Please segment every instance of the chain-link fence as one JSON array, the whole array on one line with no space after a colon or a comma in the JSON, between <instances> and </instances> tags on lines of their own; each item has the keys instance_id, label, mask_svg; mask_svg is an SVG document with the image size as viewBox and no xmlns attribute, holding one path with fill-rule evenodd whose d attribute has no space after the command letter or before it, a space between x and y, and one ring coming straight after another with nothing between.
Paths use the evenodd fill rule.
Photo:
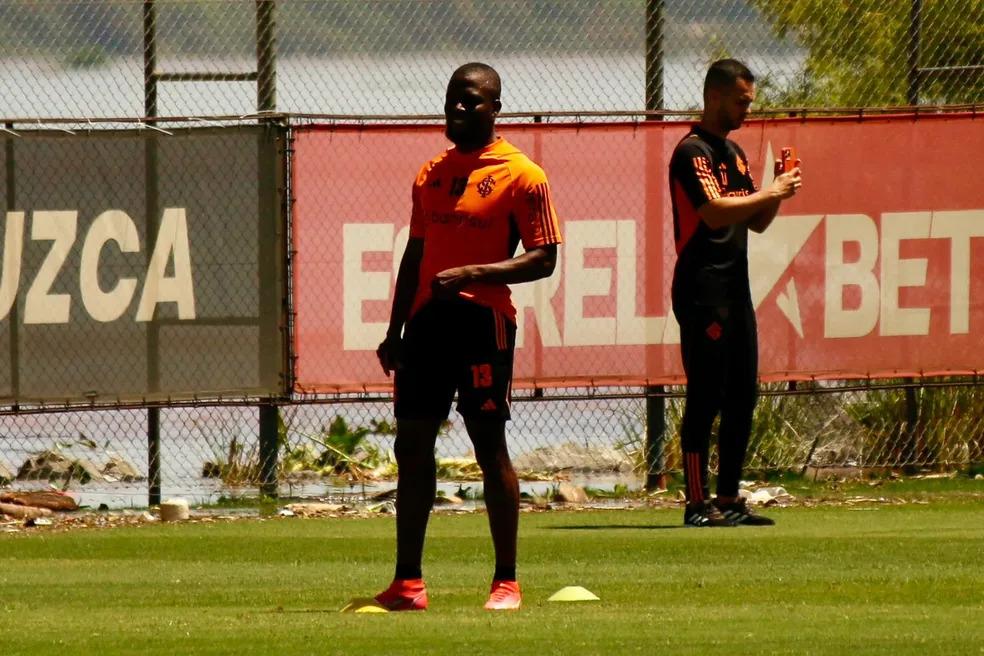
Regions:
<instances>
[{"instance_id":1,"label":"chain-link fence","mask_svg":"<svg viewBox=\"0 0 984 656\"><path fill-rule=\"evenodd\" d=\"M927 380L920 382L773 384L764 386L756 414L747 465L748 477L783 471L801 472L812 478L860 476L867 469L963 467L984 460L984 383L965 380ZM573 480L599 487L638 488L649 475L680 470L678 431L683 409L683 388L656 390L641 388L560 389L516 395L508 434L514 463L525 490L542 491L559 480ZM70 488L86 505L139 506L146 502L149 453L145 410L108 410L17 415L1 417L0 480L27 490L52 485ZM391 400L383 397L304 399L281 408L278 430L278 477L280 494L338 498L365 497L394 485L396 469L392 451L393 416ZM204 501L254 494L263 481L258 411L254 406L178 406L161 410L160 484L164 494ZM449 492L461 487L480 488L480 476L462 421L453 413L437 441L439 473ZM646 415L655 411L666 420L665 432L653 432Z\"/></svg>"},{"instance_id":2,"label":"chain-link fence","mask_svg":"<svg viewBox=\"0 0 984 656\"><path fill-rule=\"evenodd\" d=\"M583 116L602 121L648 110L691 112L699 107L705 65L724 55L746 60L758 77L760 106L823 110L852 107L978 104L984 99L984 4L974 0L903 0L850 2L758 0L489 0L479 3L444 0L290 0L12 0L0 4L0 76L8 213L24 206L38 176L10 177L10 161L24 162L32 141L54 136L30 133L38 121L63 118L62 125L97 133L116 119L132 121L183 117L182 126L275 109L297 122L321 117L418 115L423 122L440 113L448 73L465 60L488 61L503 74L505 111ZM282 493L345 494L393 477L391 402L386 395L279 396L279 413L258 403L255 388L237 404L143 394L160 406L92 409L6 407L0 420L0 484L69 486L91 504L129 505L145 503L147 489L205 500L279 484ZM846 471L877 467L968 465L984 459L979 417L984 415L984 387L975 379L769 385L759 403L748 463L749 470ZM508 431L516 466L529 481L569 476L597 483L640 481L679 466L678 426L682 405L680 388L596 387L519 391ZM128 374L113 358L123 351L117 334L99 347L80 337L92 369L135 376L152 388L149 369L218 389L223 368L250 369L268 388L276 363L257 364L262 338L244 337L263 320L279 320L276 296L252 289L242 300L218 276L211 296L244 307L213 317L215 326L200 328L205 356L179 372L166 357ZM257 192L235 193L265 175L277 188L286 215L293 210L278 166L255 173L216 134L200 156L168 159L166 144L157 162L205 201L225 205L220 215L257 214ZM86 156L47 149L56 167L83 176L66 184L53 179L39 186L92 191L93 186L151 189L144 179L150 150L139 147L113 176L86 166ZM213 257L235 242L238 227L219 221L201 241L214 268L269 281L272 251L245 250L224 263ZM464 427L455 415L438 440L442 477L453 481L477 476ZM159 197L114 204L134 216L157 215L154 223L133 225L145 261L168 198L166 177ZM129 271L125 258L93 274L95 292L105 292ZM59 355L69 336L33 354L51 359L50 375L66 381ZM19 307L12 303L2 345L14 351ZM127 336L156 345L154 329L138 328ZM71 202L90 221L107 208ZM94 398L80 381L65 398ZM21 382L13 369L3 382L16 390ZM158 276L174 279L177 257ZM144 265L131 273L143 283L148 273ZM62 280L51 293L73 294ZM277 236L257 233L259 244Z\"/></svg>"},{"instance_id":3,"label":"chain-link fence","mask_svg":"<svg viewBox=\"0 0 984 656\"><path fill-rule=\"evenodd\" d=\"M746 60L760 78L760 101L772 105L808 107L880 106L925 103L980 103L984 89L984 48L980 45L984 10L978 0L866 0L852 2L761 0L489 0L479 3L450 0L292 0L286 3L245 0L10 0L0 5L0 117L132 117L145 115L145 83L151 75L159 82L157 114L171 116L244 115L257 111L256 79L265 66L276 67L276 108L283 112L351 115L439 114L447 76L462 61L487 60L503 74L505 112L573 112L696 108L701 103L701 82L707 63L725 54ZM263 4L271 6L259 35L274 38L257 63L257 16Z\"/></svg>"}]
</instances>

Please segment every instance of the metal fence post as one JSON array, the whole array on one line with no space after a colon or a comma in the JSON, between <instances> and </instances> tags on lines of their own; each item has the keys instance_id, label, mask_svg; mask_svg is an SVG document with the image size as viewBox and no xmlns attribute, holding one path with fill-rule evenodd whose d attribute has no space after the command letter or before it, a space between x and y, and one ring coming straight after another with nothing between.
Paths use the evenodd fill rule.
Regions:
<instances>
[{"instance_id":1,"label":"metal fence post","mask_svg":"<svg viewBox=\"0 0 984 656\"><path fill-rule=\"evenodd\" d=\"M153 117L157 115L156 38L156 13L155 0L143 0L143 17L144 39L143 49L144 55L144 69L145 117Z\"/></svg>"},{"instance_id":2,"label":"metal fence post","mask_svg":"<svg viewBox=\"0 0 984 656\"><path fill-rule=\"evenodd\" d=\"M266 497L276 497L278 492L277 468L278 462L278 437L279 409L274 403L265 403L259 406L259 424L260 494Z\"/></svg>"},{"instance_id":3,"label":"metal fence post","mask_svg":"<svg viewBox=\"0 0 984 656\"><path fill-rule=\"evenodd\" d=\"M147 410L148 462L148 505L152 506L161 504L162 486L160 463L160 422L159 418L160 408L152 407Z\"/></svg>"},{"instance_id":4,"label":"metal fence post","mask_svg":"<svg viewBox=\"0 0 984 656\"><path fill-rule=\"evenodd\" d=\"M907 50L908 54L908 85L907 100L909 105L916 106L919 102L921 75L919 67L920 38L921 34L921 0L911 0Z\"/></svg>"},{"instance_id":5,"label":"metal fence post","mask_svg":"<svg viewBox=\"0 0 984 656\"><path fill-rule=\"evenodd\" d=\"M275 2L271 0L256 0L257 108L258 112L274 111L276 106ZM259 418L260 494L269 497L276 497L278 492L279 408L272 401L259 405ZM273 295L262 291L269 288L270 271L277 256L275 244L266 243L266 239L261 238L259 246L261 250L261 282L260 313L280 312L280 307L274 307L276 299ZM276 162L268 162L261 159L259 170L261 178L259 185L272 184L276 177ZM275 220L277 214L264 204L261 193L260 221ZM271 344L271 337L261 335L261 344ZM269 154L261 145L260 158L269 158ZM260 234L264 235L265 231L261 224Z\"/></svg>"},{"instance_id":6,"label":"metal fence post","mask_svg":"<svg viewBox=\"0 0 984 656\"><path fill-rule=\"evenodd\" d=\"M257 61L257 111L273 111L276 107L276 70L275 29L276 25L274 12L275 4L273 0L256 0L256 39Z\"/></svg>"},{"instance_id":7,"label":"metal fence post","mask_svg":"<svg viewBox=\"0 0 984 656\"><path fill-rule=\"evenodd\" d=\"M662 110L664 105L663 74L663 54L664 0L647 0L646 5L646 68L645 75L646 83L645 98L647 110Z\"/></svg>"},{"instance_id":8,"label":"metal fence post","mask_svg":"<svg viewBox=\"0 0 984 656\"><path fill-rule=\"evenodd\" d=\"M646 391L646 443L645 447L646 469L646 476L645 489L649 491L666 489L666 441L665 400L663 386L647 386Z\"/></svg>"},{"instance_id":9,"label":"metal fence post","mask_svg":"<svg viewBox=\"0 0 984 656\"><path fill-rule=\"evenodd\" d=\"M155 0L143 0L144 70L145 118L157 117L156 40L156 13ZM148 136L145 141L145 183L146 195L145 208L148 246L147 257L151 257L156 236L156 220L158 209L157 166L157 144L155 136ZM160 407L147 408L148 472L148 506L160 505L161 500L160 421ZM156 391L159 385L157 356L158 336L155 321L147 323L147 363L148 389ZM152 125L153 121L147 120L148 125Z\"/></svg>"},{"instance_id":10,"label":"metal fence post","mask_svg":"<svg viewBox=\"0 0 984 656\"><path fill-rule=\"evenodd\" d=\"M919 451L918 447L919 431L919 402L914 378L906 378L905 397L905 411L906 415L904 431L901 436L902 441L900 459L905 468L916 468Z\"/></svg>"},{"instance_id":11,"label":"metal fence post","mask_svg":"<svg viewBox=\"0 0 984 656\"><path fill-rule=\"evenodd\" d=\"M649 491L666 488L666 432L664 388L660 386L646 386L646 438L645 451L646 473L645 489ZM657 111L663 109L664 102L663 85L663 46L664 0L646 0L646 87L645 92L646 110ZM647 120L661 120L662 116L648 116Z\"/></svg>"}]
</instances>

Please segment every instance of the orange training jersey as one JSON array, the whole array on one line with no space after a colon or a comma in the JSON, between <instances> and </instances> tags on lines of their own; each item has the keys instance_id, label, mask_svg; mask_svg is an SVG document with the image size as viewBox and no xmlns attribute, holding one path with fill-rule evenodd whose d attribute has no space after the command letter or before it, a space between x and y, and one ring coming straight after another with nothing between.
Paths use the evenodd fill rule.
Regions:
<instances>
[{"instance_id":1,"label":"orange training jersey","mask_svg":"<svg viewBox=\"0 0 984 656\"><path fill-rule=\"evenodd\" d=\"M410 316L431 298L431 283L437 273L446 269L465 265L494 263L512 258L520 241L526 250L561 242L558 219L552 203L546 177L542 169L504 139L500 138L479 151L463 153L452 147L421 167L413 188L413 205L409 237L423 239L424 243L419 282ZM507 284L469 284L458 293L461 298L496 309L515 323L516 313Z\"/></svg>"}]
</instances>

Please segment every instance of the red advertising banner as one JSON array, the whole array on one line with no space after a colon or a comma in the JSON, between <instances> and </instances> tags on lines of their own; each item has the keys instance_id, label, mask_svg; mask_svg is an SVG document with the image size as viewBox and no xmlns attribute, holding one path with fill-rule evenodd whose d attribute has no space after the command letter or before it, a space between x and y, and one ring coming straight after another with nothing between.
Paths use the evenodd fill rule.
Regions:
<instances>
[{"instance_id":1,"label":"red advertising banner","mask_svg":"<svg viewBox=\"0 0 984 656\"><path fill-rule=\"evenodd\" d=\"M984 118L952 115L751 121L730 136L745 149L758 185L771 181L771 163L782 146L794 145L803 162L804 186L765 233L749 237L750 281L759 324L760 374L764 380L871 377L984 371L984 242ZM689 124L646 122L630 124L500 126L499 132L545 168L562 224L565 242L553 277L512 288L519 315L515 372L517 386L680 383L679 332L670 307L669 292L675 258L667 172L670 155ZM386 329L396 271L407 238L411 184L420 165L447 146L441 127L311 127L296 130L294 170L295 325L296 389L305 393L382 389L389 385L373 354Z\"/></svg>"}]
</instances>

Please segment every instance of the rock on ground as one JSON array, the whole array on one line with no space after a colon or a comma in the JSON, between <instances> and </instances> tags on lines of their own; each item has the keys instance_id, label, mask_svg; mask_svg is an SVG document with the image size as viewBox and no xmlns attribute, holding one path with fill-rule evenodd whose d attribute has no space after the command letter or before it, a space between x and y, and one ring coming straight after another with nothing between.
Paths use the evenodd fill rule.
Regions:
<instances>
[{"instance_id":1,"label":"rock on ground","mask_svg":"<svg viewBox=\"0 0 984 656\"><path fill-rule=\"evenodd\" d=\"M58 511L73 511L78 509L78 505L74 498L66 494L54 491L11 491L0 494L0 502L23 506L30 506Z\"/></svg>"}]
</instances>

